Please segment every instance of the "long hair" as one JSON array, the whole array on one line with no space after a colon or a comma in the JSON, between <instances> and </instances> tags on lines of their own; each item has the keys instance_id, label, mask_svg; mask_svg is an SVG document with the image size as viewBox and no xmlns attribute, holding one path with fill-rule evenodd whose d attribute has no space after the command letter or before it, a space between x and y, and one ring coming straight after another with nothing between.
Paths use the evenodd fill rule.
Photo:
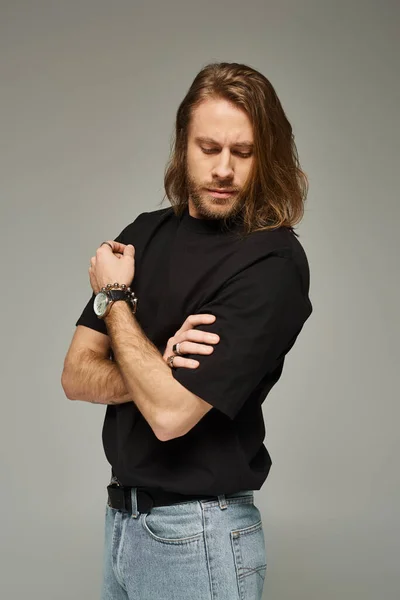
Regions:
<instances>
[{"instance_id":1,"label":"long hair","mask_svg":"<svg viewBox=\"0 0 400 600\"><path fill-rule=\"evenodd\" d=\"M245 235L254 231L288 227L298 237L292 228L302 219L304 212L304 204L308 190L308 180L306 174L301 170L292 129L276 93L272 85L266 77L259 72L244 64L222 62L209 64L198 73L177 111L175 129L175 139L171 146L171 155L165 170L164 179L165 194L161 204L167 196L177 216L181 216L188 204L187 169L187 153L188 131L193 112L199 104L208 99L224 99L246 112L253 127L254 159L250 173L242 189L238 202L242 204L241 218Z\"/></svg>"}]
</instances>

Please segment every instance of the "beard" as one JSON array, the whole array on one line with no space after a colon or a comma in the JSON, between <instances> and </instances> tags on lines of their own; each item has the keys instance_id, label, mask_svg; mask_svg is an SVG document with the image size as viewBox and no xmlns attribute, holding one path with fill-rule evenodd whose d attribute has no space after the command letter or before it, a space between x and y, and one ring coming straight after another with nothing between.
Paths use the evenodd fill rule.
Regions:
<instances>
[{"instance_id":1,"label":"beard","mask_svg":"<svg viewBox=\"0 0 400 600\"><path fill-rule=\"evenodd\" d=\"M186 177L187 182L188 194L197 212L202 218L207 219L230 221L239 215L244 203L240 200L239 190L235 190L231 196L227 198L217 198L213 196L206 190L206 186L199 185L189 173L188 171ZM230 190L233 186L226 185ZM219 189L215 183L215 189Z\"/></svg>"}]
</instances>

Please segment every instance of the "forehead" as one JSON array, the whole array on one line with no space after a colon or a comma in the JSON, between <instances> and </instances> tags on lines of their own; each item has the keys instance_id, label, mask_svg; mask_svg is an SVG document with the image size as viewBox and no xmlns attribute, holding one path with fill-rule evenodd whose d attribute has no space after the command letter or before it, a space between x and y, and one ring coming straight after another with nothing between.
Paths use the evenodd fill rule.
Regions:
<instances>
[{"instance_id":1,"label":"forehead","mask_svg":"<svg viewBox=\"0 0 400 600\"><path fill-rule=\"evenodd\" d=\"M189 136L193 139L199 137L204 137L211 138L216 142L222 145L227 143L231 144L243 142L253 142L253 129L249 118L245 111L241 109L224 99L207 99L193 110L189 132Z\"/></svg>"}]
</instances>

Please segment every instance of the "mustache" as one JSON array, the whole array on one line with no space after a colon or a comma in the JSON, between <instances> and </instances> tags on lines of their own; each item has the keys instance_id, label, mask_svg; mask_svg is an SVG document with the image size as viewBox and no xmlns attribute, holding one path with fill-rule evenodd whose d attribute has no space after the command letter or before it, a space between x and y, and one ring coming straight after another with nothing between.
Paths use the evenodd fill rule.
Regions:
<instances>
[{"instance_id":1,"label":"mustache","mask_svg":"<svg viewBox=\"0 0 400 600\"><path fill-rule=\"evenodd\" d=\"M209 189L216 190L228 190L232 192L236 192L240 191L238 189L233 187L228 184L224 185L210 185L205 186L204 185L205 189L211 190Z\"/></svg>"},{"instance_id":2,"label":"mustache","mask_svg":"<svg viewBox=\"0 0 400 600\"><path fill-rule=\"evenodd\" d=\"M227 189L234 193L239 193L240 189L231 185L229 182L224 183L218 182L220 183L203 184L199 184L193 180L189 175L187 179L189 188L196 193L200 193L205 190L211 190L209 189L218 190L225 190Z\"/></svg>"}]
</instances>

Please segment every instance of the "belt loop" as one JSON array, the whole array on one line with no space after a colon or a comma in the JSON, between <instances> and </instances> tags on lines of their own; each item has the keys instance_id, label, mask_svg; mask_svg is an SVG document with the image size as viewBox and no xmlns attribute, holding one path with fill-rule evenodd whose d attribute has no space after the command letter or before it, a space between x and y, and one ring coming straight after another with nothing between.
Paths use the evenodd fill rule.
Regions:
<instances>
[{"instance_id":1,"label":"belt loop","mask_svg":"<svg viewBox=\"0 0 400 600\"><path fill-rule=\"evenodd\" d=\"M132 518L137 518L139 515L137 503L137 487L132 487L131 490L131 498L132 514Z\"/></svg>"},{"instance_id":2,"label":"belt loop","mask_svg":"<svg viewBox=\"0 0 400 600\"><path fill-rule=\"evenodd\" d=\"M228 505L227 504L226 499L224 494L220 494L222 495L218 495L219 506L222 510L227 508Z\"/></svg>"}]
</instances>

